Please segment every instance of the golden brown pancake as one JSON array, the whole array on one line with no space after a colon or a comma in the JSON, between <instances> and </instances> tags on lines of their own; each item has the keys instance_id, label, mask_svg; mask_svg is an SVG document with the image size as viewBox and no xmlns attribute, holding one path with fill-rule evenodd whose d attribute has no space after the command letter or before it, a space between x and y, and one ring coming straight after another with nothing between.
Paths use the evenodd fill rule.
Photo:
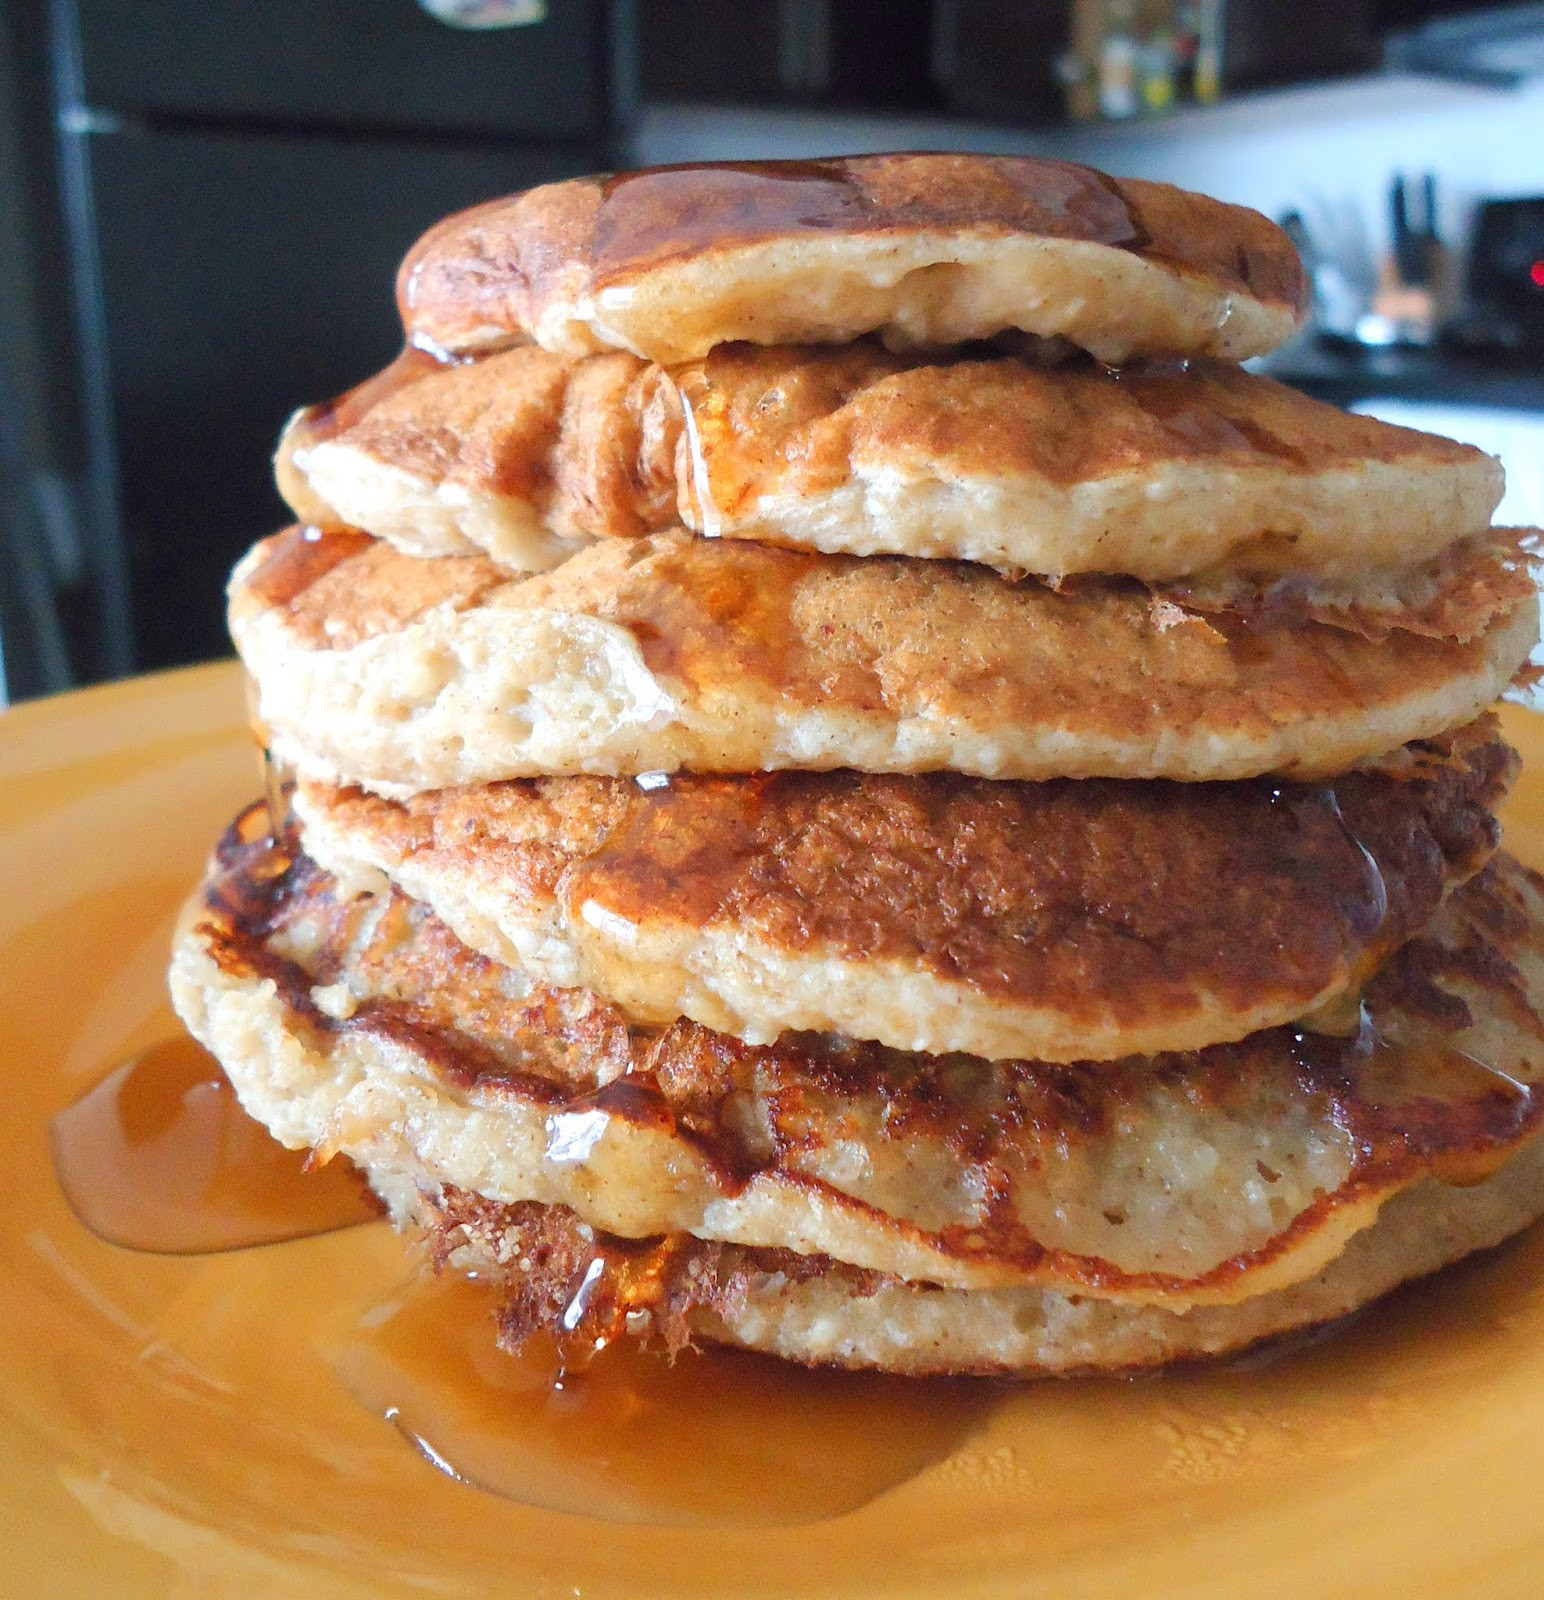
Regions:
<instances>
[{"instance_id":1,"label":"golden brown pancake","mask_svg":"<svg viewBox=\"0 0 1544 1600\"><path fill-rule=\"evenodd\" d=\"M1345 997L1432 916L1446 891L1481 869L1500 838L1493 814L1517 766L1515 757L1490 720L1393 755L1385 767L1319 784L1183 784L1108 780L1008 783L943 775L896 777L837 772L717 778L685 775L648 788L628 779L556 778L433 792L402 803L304 782L293 796L308 855L345 882L382 874L433 910L465 943L546 983L589 988L640 1020L664 1024L682 1016L756 1043L799 1030L837 1032L906 1050L1065 1062L1199 1048L1289 1021Z\"/></svg>"},{"instance_id":2,"label":"golden brown pancake","mask_svg":"<svg viewBox=\"0 0 1544 1600\"><path fill-rule=\"evenodd\" d=\"M1067 340L1109 362L1139 354L1216 355L1233 361L1265 353L1288 337L1306 312L1309 286L1288 236L1259 213L1160 184L1113 179L1086 167L1044 158L925 154L892 154L782 163L713 163L569 180L477 207L441 222L413 246L399 274L397 300L412 341L461 354L529 340L560 354L579 355L616 347L662 362L696 359L723 342L843 344L873 332L897 347L937 346L990 337L1008 330Z\"/></svg>"},{"instance_id":3,"label":"golden brown pancake","mask_svg":"<svg viewBox=\"0 0 1544 1600\"><path fill-rule=\"evenodd\" d=\"M171 975L173 998L190 1029L219 1057L246 1106L287 1145L349 1155L404 1216L422 1195L460 1189L496 1204L567 1205L589 1226L635 1239L681 1232L712 1241L829 1257L870 1271L958 1288L1035 1288L1166 1309L1235 1304L1314 1277L1398 1194L1431 1179L1463 1184L1485 1178L1533 1137L1544 1115L1544 1041L1536 1012L1544 993L1544 883L1503 856L1456 894L1368 985L1362 1029L1349 1039L1276 1029L1197 1053L1067 1067L909 1054L817 1033L754 1047L690 1023L644 1027L585 991L549 989L464 947L425 907L398 895L341 897L325 873L268 841L260 807L229 834L178 935Z\"/></svg>"},{"instance_id":4,"label":"golden brown pancake","mask_svg":"<svg viewBox=\"0 0 1544 1600\"><path fill-rule=\"evenodd\" d=\"M1537 640L1537 598L1514 546L1479 546L1442 589L1484 594L1467 639L1395 631L1381 641L1297 617L1195 616L1131 583L1093 580L1058 591L1036 583L1011 584L982 566L898 558L822 556L675 532L591 546L550 573L519 581L485 558L413 559L359 534L290 531L257 545L236 569L231 589L231 630L257 686L268 741L283 760L309 776L394 793L540 774L850 768L901 773L948 769L996 778L1097 777L1241 778L1266 773L1325 775L1472 719L1502 691Z\"/></svg>"},{"instance_id":5,"label":"golden brown pancake","mask_svg":"<svg viewBox=\"0 0 1544 1600\"><path fill-rule=\"evenodd\" d=\"M485 553L515 571L539 571L555 565L594 535L632 537L679 523L675 459L681 434L679 401L661 369L620 352L574 361L527 345L460 365L401 359L370 383L330 404L296 412L281 441L276 466L281 489L303 522L356 525L417 556Z\"/></svg>"},{"instance_id":6,"label":"golden brown pancake","mask_svg":"<svg viewBox=\"0 0 1544 1600\"><path fill-rule=\"evenodd\" d=\"M1126 574L1157 583L1221 571L1248 582L1291 577L1344 585L1374 568L1406 569L1428 561L1456 540L1486 529L1504 488L1500 464L1478 450L1435 436L1373 423L1221 361L1145 365L1113 372L1085 363L1049 370L1006 357L909 364L868 344L823 352L731 346L675 373L700 461L684 488L690 526L709 532L860 555L891 553L974 560L1017 575Z\"/></svg>"},{"instance_id":7,"label":"golden brown pancake","mask_svg":"<svg viewBox=\"0 0 1544 1600\"><path fill-rule=\"evenodd\" d=\"M839 349L727 346L673 373L620 353L570 363L531 346L432 371L413 365L343 428L333 407L297 414L281 446L282 470L302 519L356 525L417 556L485 552L518 571L554 566L584 537L635 537L682 521L700 532L849 554L897 554L978 561L1013 575L1128 574L1154 583L1217 574L1256 584L1289 577L1330 585L1359 585L1375 569L1407 571L1487 526L1503 491L1500 464L1470 446L1356 416L1219 361L1109 372L1087 363L1049 370L1006 356L908 361L870 342Z\"/></svg>"},{"instance_id":8,"label":"golden brown pancake","mask_svg":"<svg viewBox=\"0 0 1544 1600\"><path fill-rule=\"evenodd\" d=\"M704 1241L682 1233L642 1242L596 1232L565 1207L491 1204L460 1191L415 1196L404 1214L433 1232L438 1263L500 1287L500 1342L515 1349L533 1336L554 1341L570 1363L580 1368L599 1346L627 1335L671 1351L701 1341L735 1344L803 1363L919 1374L996 1373L1018 1376L1121 1371L1238 1350L1261 1339L1347 1316L1398 1284L1501 1242L1544 1214L1544 1140L1534 1137L1484 1182L1457 1187L1429 1177L1394 1196L1323 1270L1300 1282L1228 1305L1202 1305L1180 1312L1047 1288L950 1289L860 1269L823 1257Z\"/></svg>"}]
</instances>

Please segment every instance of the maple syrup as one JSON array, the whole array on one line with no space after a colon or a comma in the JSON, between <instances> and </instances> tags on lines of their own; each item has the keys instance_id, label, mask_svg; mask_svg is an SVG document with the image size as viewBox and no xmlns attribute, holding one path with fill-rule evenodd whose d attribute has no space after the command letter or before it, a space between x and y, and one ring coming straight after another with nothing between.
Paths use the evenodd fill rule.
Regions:
<instances>
[{"instance_id":1,"label":"maple syrup","mask_svg":"<svg viewBox=\"0 0 1544 1600\"><path fill-rule=\"evenodd\" d=\"M624 1339L578 1363L540 1339L509 1355L495 1341L495 1295L487 1285L453 1274L421 1277L403 1294L363 1316L335 1312L324 1347L350 1393L397 1428L434 1466L460 1482L527 1504L610 1520L677 1525L755 1526L815 1520L853 1510L949 1454L981 1416L989 1396L983 1385L957 1381L921 1383L866 1374L816 1373L740 1352L687 1350L673 1363ZM297 1240L376 1219L382 1209L348 1162L310 1168L304 1152L287 1151L242 1110L217 1063L191 1038L174 1038L135 1057L52 1121L54 1161L61 1188L82 1223L109 1243L155 1254L201 1254Z\"/></svg>"},{"instance_id":2,"label":"maple syrup","mask_svg":"<svg viewBox=\"0 0 1544 1600\"><path fill-rule=\"evenodd\" d=\"M263 560L243 579L243 588L271 607L288 606L335 567L370 548L374 542L370 536L356 530L338 527L296 526L266 541Z\"/></svg>"},{"instance_id":3,"label":"maple syrup","mask_svg":"<svg viewBox=\"0 0 1544 1600\"><path fill-rule=\"evenodd\" d=\"M796 611L799 583L828 557L728 539L715 546L709 563L690 540L670 545L651 554L649 580L630 607L626 622L652 675L678 679L699 693L722 692L726 661L752 681L774 685L788 695L875 695L872 673L860 663L835 668L800 639Z\"/></svg>"},{"instance_id":4,"label":"maple syrup","mask_svg":"<svg viewBox=\"0 0 1544 1600\"><path fill-rule=\"evenodd\" d=\"M1124 367L1108 369L1109 380L1118 383L1125 394L1171 434L1208 453L1235 452L1259 457L1304 470L1325 465L1325 457L1333 461L1333 452L1322 446L1315 461L1302 446L1283 438L1239 407L1227 409L1189 376L1189 366L1139 361Z\"/></svg>"},{"instance_id":5,"label":"maple syrup","mask_svg":"<svg viewBox=\"0 0 1544 1600\"><path fill-rule=\"evenodd\" d=\"M668 788L640 792L593 856L570 867L565 886L572 915L591 905L635 928L662 916L691 927L747 926L789 950L822 944L852 960L896 956L952 979L963 972L979 991L1022 997L1078 1015L1092 993L1131 1016L1192 980L1247 999L1267 982L1328 982L1343 960L1372 971L1414 920L1403 900L1392 918L1385 864L1405 894L1430 913L1437 882L1398 840L1371 834L1377 855L1356 831L1371 809L1366 793L1329 784L1236 783L1198 807L1189 786L1093 779L1011 784L946 773L896 780L875 774L781 772L730 776L682 775ZM971 838L972 889L992 917L964 919L950 897L946 851L957 837ZM1190 864L1157 894L1141 892L1167 840L1184 835ZM1071 901L1118 908L1123 933L1113 945L1100 922L1057 914L1055 907ZM1222 928L1224 918L1252 919L1258 943ZM1033 847L1039 837L1078 842L1063 855ZM1152 929L1146 951L1125 947L1135 928ZM857 837L875 852L870 860L844 842Z\"/></svg>"},{"instance_id":6,"label":"maple syrup","mask_svg":"<svg viewBox=\"0 0 1544 1600\"><path fill-rule=\"evenodd\" d=\"M147 1252L185 1254L237 1249L303 1237L375 1219L382 1209L354 1168L342 1158L313 1167L308 1152L287 1150L243 1110L217 1061L191 1038L177 1037L151 1048L123 1065L51 1122L51 1138L56 1171L65 1196L81 1221L107 1242Z\"/></svg>"},{"instance_id":7,"label":"maple syrup","mask_svg":"<svg viewBox=\"0 0 1544 1600\"><path fill-rule=\"evenodd\" d=\"M763 1356L723 1349L686 1350L672 1362L625 1339L600 1351L579 1374L565 1370L552 1343L532 1339L515 1355L498 1348L494 1336L495 1291L483 1283L448 1274L421 1280L335 1340L330 1355L347 1388L371 1410L387 1418L430 1462L458 1479L521 1503L618 1522L733 1527L806 1522L848 1514L951 1454L985 1415L995 1391L970 1380L908 1380L871 1374L810 1371Z\"/></svg>"},{"instance_id":8,"label":"maple syrup","mask_svg":"<svg viewBox=\"0 0 1544 1600\"><path fill-rule=\"evenodd\" d=\"M306 407L297 413L286 430L286 443L291 451L308 448L333 438L357 424L373 408L428 375L455 362L410 342L384 369L335 398Z\"/></svg>"},{"instance_id":9,"label":"maple syrup","mask_svg":"<svg viewBox=\"0 0 1544 1600\"><path fill-rule=\"evenodd\" d=\"M274 460L275 479L281 494L301 522L327 526L340 525L331 507L314 492L296 457L352 428L373 408L454 359L409 343L383 370L334 399L304 407L291 414L280 437Z\"/></svg>"},{"instance_id":10,"label":"maple syrup","mask_svg":"<svg viewBox=\"0 0 1544 1600\"><path fill-rule=\"evenodd\" d=\"M1242 456L1303 470L1322 469L1338 460L1336 448L1320 443L1313 449L1283 437L1260 421L1217 375L1219 365L1140 358L1118 368L1086 359L1066 363L1054 381L1058 407L999 415L991 401L1000 393L1012 409L1024 400L1007 387L1001 351L979 346L929 356L924 372L950 381L949 369L994 357L976 386L954 387L930 411L917 385L907 377L884 404L879 397L886 380L908 372L909 362L865 345L797 353L730 343L670 373L682 418L686 499L693 528L715 538L757 512L769 481L827 489L834 468L821 459L822 430L836 426L856 394L867 451L894 441L904 454L920 437L925 447L965 455L970 445L953 428L972 424L990 436L998 426L1034 434L1034 475L1067 487L1132 468L1132 443L1124 419L1114 430L1104 427L1106 408L1119 415L1134 405L1175 438L1177 454Z\"/></svg>"},{"instance_id":11,"label":"maple syrup","mask_svg":"<svg viewBox=\"0 0 1544 1600\"><path fill-rule=\"evenodd\" d=\"M319 1595L583 1594L586 1600L772 1592L795 1596L1048 1592L1190 1594L1211 1571L1247 1571L1253 1589L1309 1591L1333 1548L1339 1593L1467 1593L1485 1562L1531 1571L1540 1551L1536 1477L1544 1229L1398 1291L1326 1341L1306 1338L1293 1359L1177 1367L1149 1383L1093 1380L984 1389L988 1410L948 1459L846 1518L779 1530L601 1528L458 1488L351 1397L316 1348L315 1319L381 1303L404 1276L403 1243L380 1225L260 1249L171 1258L109 1248L78 1223L62 1201L40 1130L104 1060L120 1059L169 1035L161 975L172 922L211 835L250 777L246 734L237 727L235 676L175 674L131 687L158 729L182 735L205 684L219 682L229 730L192 770L173 744L154 784L125 755L67 746L49 783L0 785L9 812L0 865L26 859L0 899L0 1058L7 1088L7 1180L0 1193L0 1515L11 1587L25 1593L110 1593L121 1600L199 1593ZM1544 839L1536 791L1524 788L1509 807L1511 838ZM931 1386L905 1387L896 1408L931 1405ZM65 1011L83 971L92 974L92 995ZM90 876L71 879L90 837ZM840 1448L815 1426L811 1449ZM140 864L110 879L102 862Z\"/></svg>"},{"instance_id":12,"label":"maple syrup","mask_svg":"<svg viewBox=\"0 0 1544 1600\"><path fill-rule=\"evenodd\" d=\"M980 195L962 201L914 182L892 194L876 188L874 171L859 161L839 158L791 161L691 163L616 174L601 180L593 250L597 288L613 273L624 273L723 243L786 234L862 231L877 214L879 226L942 224L980 218ZM1005 229L1020 228L1045 236L1094 242L1149 256L1160 254L1131 196L1118 182L1090 168L1056 159L1007 158L992 164L998 187L992 199ZM1254 265L1241 250L1240 261L1227 263L1242 288Z\"/></svg>"}]
</instances>

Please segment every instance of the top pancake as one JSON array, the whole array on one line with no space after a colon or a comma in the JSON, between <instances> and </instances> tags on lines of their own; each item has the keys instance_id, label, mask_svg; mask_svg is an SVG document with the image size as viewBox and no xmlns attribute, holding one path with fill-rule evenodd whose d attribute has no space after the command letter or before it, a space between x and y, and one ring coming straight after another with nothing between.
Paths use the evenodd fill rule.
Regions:
<instances>
[{"instance_id":1,"label":"top pancake","mask_svg":"<svg viewBox=\"0 0 1544 1600\"><path fill-rule=\"evenodd\" d=\"M545 570L592 537L637 537L680 521L704 533L855 555L896 554L977 561L1012 575L1130 574L1146 581L1299 579L1366 590L1378 570L1406 571L1488 525L1503 488L1499 463L1469 445L1355 416L1217 360L1109 371L1084 361L1053 369L979 349L962 359L905 359L867 341L840 349L730 345L672 371L619 352L573 361L527 346L450 367L410 357L343 400L296 414L280 446L280 484L303 520L359 526L418 556L486 552L511 570Z\"/></svg>"},{"instance_id":2,"label":"top pancake","mask_svg":"<svg viewBox=\"0 0 1544 1600\"><path fill-rule=\"evenodd\" d=\"M1213 355L1236 361L1268 352L1290 335L1307 310L1308 286L1291 240L1259 213L1160 184L1111 178L1076 164L1042 158L928 154L890 154L804 162L703 164L568 180L474 208L436 225L410 252L399 275L398 302L410 340L452 352L478 351L529 340L563 355L621 348L663 363L697 359L721 342L844 344L870 332L901 349L959 343L1012 331L1068 341L1111 363L1144 354Z\"/></svg>"}]
</instances>

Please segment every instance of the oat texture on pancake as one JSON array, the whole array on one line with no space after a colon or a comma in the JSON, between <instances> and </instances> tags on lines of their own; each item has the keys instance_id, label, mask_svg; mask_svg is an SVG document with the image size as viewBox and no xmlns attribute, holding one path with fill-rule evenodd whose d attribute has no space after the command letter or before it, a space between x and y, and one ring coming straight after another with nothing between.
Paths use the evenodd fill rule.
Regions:
<instances>
[{"instance_id":1,"label":"oat texture on pancake","mask_svg":"<svg viewBox=\"0 0 1544 1600\"><path fill-rule=\"evenodd\" d=\"M176 933L173 999L253 1112L286 1145L353 1160L440 1266L496 1284L500 1339L556 1338L574 1364L612 1341L733 1344L802 1362L910 1373L1112 1371L1223 1351L1341 1316L1544 1215L1544 882L1502 850L1496 813L1518 766L1488 708L1528 667L1539 633L1532 530L1492 527L1501 469L1474 448L1345 414L1242 368L1300 326L1308 287L1290 240L1263 215L1178 190L1031 158L903 154L793 163L720 163L566 181L451 216L410 249L397 282L405 355L346 395L298 411L281 434L275 472L298 522L254 546L232 575L229 616L275 785L221 841Z\"/></svg>"}]
</instances>

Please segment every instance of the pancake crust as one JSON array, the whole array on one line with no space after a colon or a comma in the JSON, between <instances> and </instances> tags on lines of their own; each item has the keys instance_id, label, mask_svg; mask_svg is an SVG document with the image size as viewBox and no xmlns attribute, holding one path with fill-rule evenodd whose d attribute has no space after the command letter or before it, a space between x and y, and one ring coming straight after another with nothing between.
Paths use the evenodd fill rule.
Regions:
<instances>
[{"instance_id":1,"label":"pancake crust","mask_svg":"<svg viewBox=\"0 0 1544 1600\"><path fill-rule=\"evenodd\" d=\"M708 532L859 555L888 553L975 560L1014 575L1126 574L1157 583L1223 570L1239 580L1268 582L1283 576L1346 584L1372 568L1405 569L1430 560L1455 540L1487 528L1504 487L1499 463L1467 445L1357 417L1218 360L1110 371L1083 365L1048 370L1014 359L970 359L915 365L865 345L823 352L731 346L674 375L690 416L701 465L686 484L689 525Z\"/></svg>"},{"instance_id":2,"label":"pancake crust","mask_svg":"<svg viewBox=\"0 0 1544 1600\"><path fill-rule=\"evenodd\" d=\"M315 866L269 843L260 807L233 829L177 937L170 982L182 1018L223 1063L247 1108L287 1144L349 1154L396 1205L452 1187L500 1204L568 1205L590 1226L636 1239L670 1233L833 1258L875 1272L962 1288L1033 1287L1145 1305L1233 1304L1313 1277L1377 1216L1382 1203L1423 1180L1480 1181L1532 1137L1544 1115L1544 1040L1536 1012L1544 990L1544 883L1503 856L1459 892L1368 986L1364 1028L1347 1040L1277 1029L1198 1053L1076 1067L911 1055L820 1034L755 1048L682 1021L663 1031L639 1026L584 991L548 989L463 947L424 907L396 896L342 898Z\"/></svg>"},{"instance_id":3,"label":"pancake crust","mask_svg":"<svg viewBox=\"0 0 1544 1600\"><path fill-rule=\"evenodd\" d=\"M681 436L679 401L661 369L619 352L574 362L529 345L460 365L400 363L366 394L344 396L342 418L337 404L307 408L293 416L280 443L277 470L281 489L303 522L358 525L410 554L430 557L485 552L513 571L541 571L558 564L592 536L634 537L678 523L675 455Z\"/></svg>"},{"instance_id":4,"label":"pancake crust","mask_svg":"<svg viewBox=\"0 0 1544 1600\"><path fill-rule=\"evenodd\" d=\"M567 556L581 537L638 536L682 520L699 532L827 551L974 560L1016 576L1114 572L1156 582L1224 573L1239 581L1268 582L1287 576L1346 586L1373 569L1409 570L1487 526L1503 491L1500 465L1475 448L1347 413L1219 361L1109 372L1086 363L1050 371L1011 357L908 361L868 343L832 350L727 346L672 374L620 353L570 363L528 346L465 364L412 373L343 430L324 409L319 428L301 412L280 448L310 493L297 496L297 515L358 526L417 556L485 552L516 570L542 570Z\"/></svg>"},{"instance_id":5,"label":"pancake crust","mask_svg":"<svg viewBox=\"0 0 1544 1600\"><path fill-rule=\"evenodd\" d=\"M425 794L403 803L304 782L293 796L308 855L346 882L381 873L428 906L467 944L546 983L591 989L641 1020L667 1024L682 1015L750 1042L767 1043L792 1030L833 1031L907 1050L1062 1062L1201 1048L1300 1017L1346 996L1431 917L1446 892L1484 866L1500 837L1493 813L1515 772L1516 758L1490 720L1392 756L1388 767L1316 785L1139 783L1111 780L1006 783L944 775L884 777L847 772L716 778L684 775L656 787L610 778L542 779Z\"/></svg>"},{"instance_id":6,"label":"pancake crust","mask_svg":"<svg viewBox=\"0 0 1544 1600\"><path fill-rule=\"evenodd\" d=\"M1029 1376L1121 1371L1235 1351L1263 1339L1346 1316L1399 1284L1501 1242L1544 1214L1544 1140L1535 1138L1480 1184L1456 1187L1428 1178L1395 1196L1337 1258L1310 1279L1226 1306L1199 1306L1183 1312L1043 1289L964 1290L917 1284L817 1257L708 1242L680 1234L645 1242L596 1233L564 1207L495 1206L459 1191L408 1197L404 1215L433 1232L439 1265L473 1273L501 1288L500 1341L513 1349L532 1336L554 1339L577 1367L598 1346L627 1334L672 1351L701 1340L734 1344L807 1364L925 1374L975 1373Z\"/></svg>"},{"instance_id":7,"label":"pancake crust","mask_svg":"<svg viewBox=\"0 0 1544 1600\"><path fill-rule=\"evenodd\" d=\"M874 772L960 771L995 778L1101 777L1240 778L1271 772L1308 777L1335 772L1478 716L1518 670L1538 637L1537 598L1520 560L1482 551L1487 623L1467 642L1397 630L1380 643L1308 619L1191 614L1133 584L1013 585L981 566L894 558L821 556L675 533L590 547L550 573L519 581L480 557L419 561L357 534L290 531L257 545L235 570L230 603L231 632L259 690L261 719L277 755L308 776L396 793L539 774L854 768Z\"/></svg>"},{"instance_id":8,"label":"pancake crust","mask_svg":"<svg viewBox=\"0 0 1544 1600\"><path fill-rule=\"evenodd\" d=\"M1110 178L1089 168L1045 158L893 153L803 162L705 164L570 180L483 205L438 223L408 253L397 282L403 323L413 341L460 353L528 340L569 356L617 347L660 362L691 360L724 342L843 344L874 332L896 347L935 346L986 338L1008 330L1066 339L1110 362L1141 354L1210 354L1234 361L1265 353L1287 338L1306 313L1309 287L1291 240L1259 213L1160 184Z\"/></svg>"}]
</instances>

